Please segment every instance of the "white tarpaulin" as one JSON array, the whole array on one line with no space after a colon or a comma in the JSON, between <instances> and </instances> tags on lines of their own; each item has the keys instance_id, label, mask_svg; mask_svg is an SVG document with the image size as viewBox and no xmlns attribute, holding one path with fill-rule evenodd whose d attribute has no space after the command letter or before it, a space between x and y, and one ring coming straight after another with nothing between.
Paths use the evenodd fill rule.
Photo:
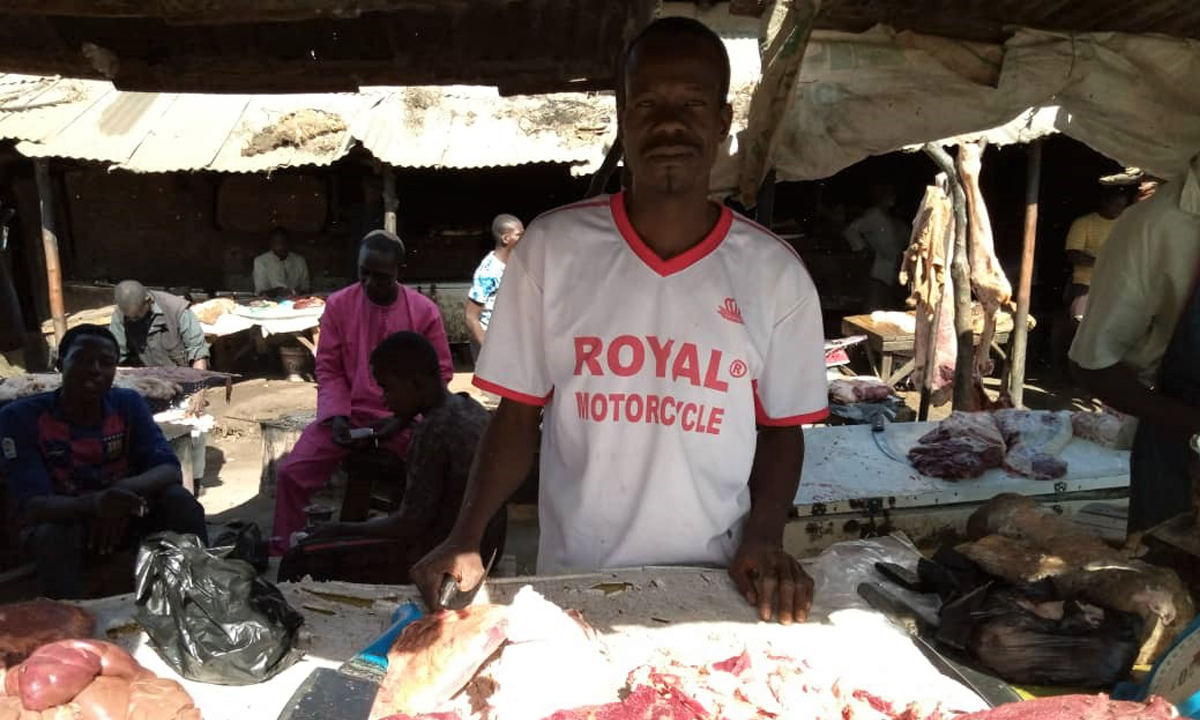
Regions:
<instances>
[{"instance_id":1,"label":"white tarpaulin","mask_svg":"<svg viewBox=\"0 0 1200 720\"><path fill-rule=\"evenodd\" d=\"M981 133L1001 142L1024 142L1054 131L1062 132L1121 162L1167 177L1179 174L1200 148L1200 72L1200 42L1166 37L1109 33L1071 34L1020 29L1002 46L901 33L880 26L861 34L821 32L812 35L802 64L795 102L783 118L772 161L780 180L824 179L863 158L946 138ZM726 180L720 172L713 178L724 191Z\"/></svg>"}]
</instances>

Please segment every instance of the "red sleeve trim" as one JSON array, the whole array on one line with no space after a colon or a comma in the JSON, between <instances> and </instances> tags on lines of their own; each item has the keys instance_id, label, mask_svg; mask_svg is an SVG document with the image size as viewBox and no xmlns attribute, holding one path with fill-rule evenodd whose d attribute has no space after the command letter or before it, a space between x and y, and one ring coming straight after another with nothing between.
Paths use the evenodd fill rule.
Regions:
<instances>
[{"instance_id":1,"label":"red sleeve trim","mask_svg":"<svg viewBox=\"0 0 1200 720\"><path fill-rule=\"evenodd\" d=\"M768 427L790 427L818 422L826 418L830 415L830 409L827 407L821 410L809 413L783 418L768 418L764 414L756 412L756 424Z\"/></svg>"},{"instance_id":2,"label":"red sleeve trim","mask_svg":"<svg viewBox=\"0 0 1200 720\"><path fill-rule=\"evenodd\" d=\"M538 407L543 407L548 403L553 394L553 391L544 397L539 397L518 392L475 376L472 380L472 384L476 387L480 389L520 403Z\"/></svg>"},{"instance_id":3,"label":"red sleeve trim","mask_svg":"<svg viewBox=\"0 0 1200 720\"><path fill-rule=\"evenodd\" d=\"M758 383L756 379L752 382L756 421L757 425L771 427L789 427L817 422L824 419L830 415L830 410L828 406L817 411L781 418L771 418L765 411L758 394Z\"/></svg>"}]
</instances>

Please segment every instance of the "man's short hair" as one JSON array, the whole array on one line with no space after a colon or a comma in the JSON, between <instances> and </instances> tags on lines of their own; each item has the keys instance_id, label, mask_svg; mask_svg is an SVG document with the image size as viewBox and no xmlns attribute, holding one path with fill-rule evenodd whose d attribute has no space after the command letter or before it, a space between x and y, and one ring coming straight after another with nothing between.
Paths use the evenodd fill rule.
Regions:
<instances>
[{"instance_id":1,"label":"man's short hair","mask_svg":"<svg viewBox=\"0 0 1200 720\"><path fill-rule=\"evenodd\" d=\"M678 43L697 42L708 44L717 51L721 63L720 94L720 102L727 102L731 77L731 66L727 50L724 43L718 34L701 22L692 18L671 16L657 19L644 28L626 47L618 68L616 83L616 98L618 106L624 106L626 75L630 59L637 48L648 39L668 39Z\"/></svg>"},{"instance_id":2,"label":"man's short hair","mask_svg":"<svg viewBox=\"0 0 1200 720\"><path fill-rule=\"evenodd\" d=\"M401 331L388 336L375 347L370 355L369 364L377 372L387 372L403 377L414 377L423 376L441 379L440 361L435 349L426 337L418 333L409 331Z\"/></svg>"},{"instance_id":3,"label":"man's short hair","mask_svg":"<svg viewBox=\"0 0 1200 720\"><path fill-rule=\"evenodd\" d=\"M269 238L273 239L277 237L281 237L288 240L290 236L288 231L282 227L276 226L271 229L269 234Z\"/></svg>"},{"instance_id":4,"label":"man's short hair","mask_svg":"<svg viewBox=\"0 0 1200 720\"><path fill-rule=\"evenodd\" d=\"M402 240L395 234L382 229L372 231L364 236L360 248L392 255L398 265L404 265L406 256L406 250Z\"/></svg>"},{"instance_id":5,"label":"man's short hair","mask_svg":"<svg viewBox=\"0 0 1200 720\"><path fill-rule=\"evenodd\" d=\"M104 339L111 343L114 349L119 350L119 345L114 335L104 326L93 324L81 324L70 329L64 335L58 346L57 357L60 370L62 361L75 343L84 338L93 337Z\"/></svg>"},{"instance_id":6,"label":"man's short hair","mask_svg":"<svg viewBox=\"0 0 1200 720\"><path fill-rule=\"evenodd\" d=\"M135 280L126 280L119 283L114 290L114 297L115 303L122 314L127 315L134 311L139 310L141 305L146 299L148 292L143 284Z\"/></svg>"},{"instance_id":7,"label":"man's short hair","mask_svg":"<svg viewBox=\"0 0 1200 720\"><path fill-rule=\"evenodd\" d=\"M491 230L494 241L498 244L508 232L522 226L520 219L510 214L499 214L494 219L491 226Z\"/></svg>"}]
</instances>

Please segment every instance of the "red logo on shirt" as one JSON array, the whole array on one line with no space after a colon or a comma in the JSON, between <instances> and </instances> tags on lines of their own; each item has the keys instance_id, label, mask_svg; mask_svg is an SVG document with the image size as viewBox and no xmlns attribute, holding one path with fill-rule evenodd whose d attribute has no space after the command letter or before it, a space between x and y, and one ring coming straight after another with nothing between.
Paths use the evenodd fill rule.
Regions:
<instances>
[{"instance_id":1,"label":"red logo on shirt","mask_svg":"<svg viewBox=\"0 0 1200 720\"><path fill-rule=\"evenodd\" d=\"M732 298L726 298L723 305L718 308L718 313L725 319L740 324L744 324L742 316L736 300Z\"/></svg>"},{"instance_id":2,"label":"red logo on shirt","mask_svg":"<svg viewBox=\"0 0 1200 720\"><path fill-rule=\"evenodd\" d=\"M742 378L747 374L748 370L747 366L742 360L736 360L731 365L729 371L731 376L735 378Z\"/></svg>"}]
</instances>

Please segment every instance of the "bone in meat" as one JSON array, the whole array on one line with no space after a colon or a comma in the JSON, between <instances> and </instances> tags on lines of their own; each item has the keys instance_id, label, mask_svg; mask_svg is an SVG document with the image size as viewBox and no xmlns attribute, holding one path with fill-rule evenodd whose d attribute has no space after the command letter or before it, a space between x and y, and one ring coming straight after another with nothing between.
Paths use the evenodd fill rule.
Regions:
<instances>
[{"instance_id":1,"label":"bone in meat","mask_svg":"<svg viewBox=\"0 0 1200 720\"><path fill-rule=\"evenodd\" d=\"M984 325L975 359L974 377L977 384L982 384L982 378L991 372L990 348L995 334L997 315L1002 305L1010 304L1012 297L1012 288L995 254L992 231L987 209L979 184L982 163L983 143L965 143L960 146L958 156L958 169L966 195L969 217L969 254L972 288L983 309L984 315Z\"/></svg>"}]
</instances>

